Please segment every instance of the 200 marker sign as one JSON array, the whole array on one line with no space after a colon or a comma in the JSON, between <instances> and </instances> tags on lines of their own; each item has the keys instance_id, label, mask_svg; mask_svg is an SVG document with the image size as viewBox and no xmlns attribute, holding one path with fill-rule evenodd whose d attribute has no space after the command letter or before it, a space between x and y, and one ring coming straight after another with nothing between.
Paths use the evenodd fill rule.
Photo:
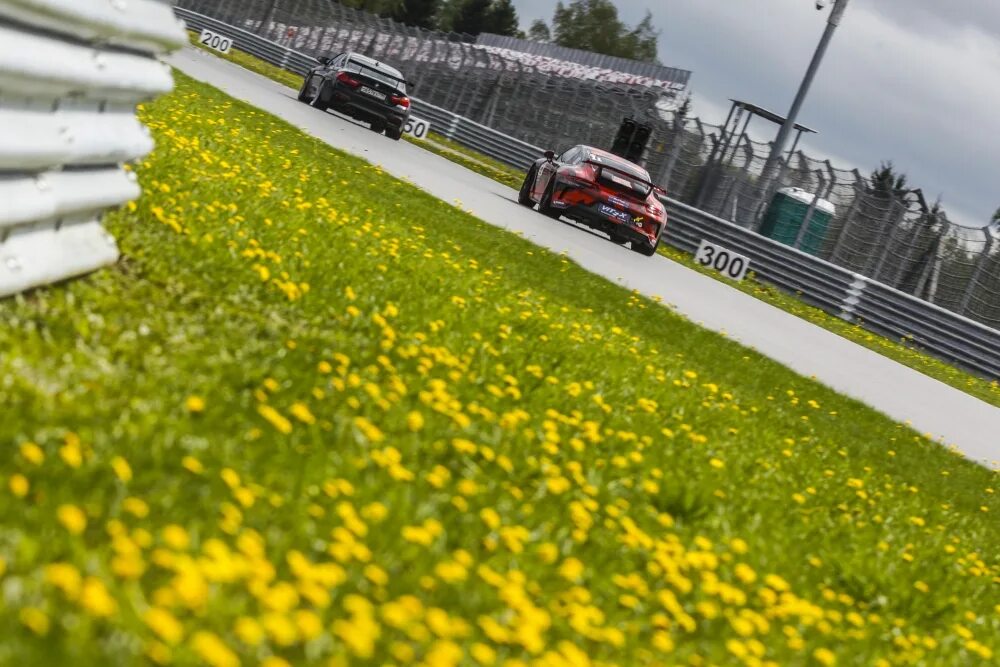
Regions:
<instances>
[{"instance_id":1,"label":"200 marker sign","mask_svg":"<svg viewBox=\"0 0 1000 667\"><path fill-rule=\"evenodd\" d=\"M205 28L202 31L199 38L200 43L224 54L229 52L234 41L230 38Z\"/></svg>"}]
</instances>

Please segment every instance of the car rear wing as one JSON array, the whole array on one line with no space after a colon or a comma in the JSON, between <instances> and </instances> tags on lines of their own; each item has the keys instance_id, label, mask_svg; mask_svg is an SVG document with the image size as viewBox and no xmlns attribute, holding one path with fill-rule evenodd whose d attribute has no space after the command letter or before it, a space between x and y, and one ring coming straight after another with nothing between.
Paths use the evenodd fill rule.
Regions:
<instances>
[{"instance_id":1,"label":"car rear wing","mask_svg":"<svg viewBox=\"0 0 1000 667\"><path fill-rule=\"evenodd\" d=\"M379 80L385 78L396 82L395 86L398 91L400 89L400 85L404 85L410 83L401 77L398 77L389 73L363 64L354 60L348 60L346 65L350 66L357 67L360 74L365 74L364 70L375 73L374 79Z\"/></svg>"},{"instance_id":2,"label":"car rear wing","mask_svg":"<svg viewBox=\"0 0 1000 667\"><path fill-rule=\"evenodd\" d=\"M655 187L650 181L608 164L601 161L591 160L586 160L587 163L597 167L598 171L598 179L605 178L605 171L609 172L605 179L621 187L629 189L630 193L635 194L639 194L644 199L654 191ZM640 190L639 185L645 186Z\"/></svg>"}]
</instances>

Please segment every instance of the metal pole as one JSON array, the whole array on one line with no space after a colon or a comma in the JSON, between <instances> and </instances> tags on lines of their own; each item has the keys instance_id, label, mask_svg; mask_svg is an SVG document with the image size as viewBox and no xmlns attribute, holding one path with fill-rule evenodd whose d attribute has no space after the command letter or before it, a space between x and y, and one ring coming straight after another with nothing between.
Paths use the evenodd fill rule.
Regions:
<instances>
[{"instance_id":1,"label":"metal pole","mask_svg":"<svg viewBox=\"0 0 1000 667\"><path fill-rule=\"evenodd\" d=\"M805 75L788 115L777 136L766 164L762 173L763 181L769 180L775 165L782 155L790 134L795 127L797 118L807 96L812 83L824 57L833 35L841 21L849 0L836 0L823 35Z\"/></svg>"}]
</instances>

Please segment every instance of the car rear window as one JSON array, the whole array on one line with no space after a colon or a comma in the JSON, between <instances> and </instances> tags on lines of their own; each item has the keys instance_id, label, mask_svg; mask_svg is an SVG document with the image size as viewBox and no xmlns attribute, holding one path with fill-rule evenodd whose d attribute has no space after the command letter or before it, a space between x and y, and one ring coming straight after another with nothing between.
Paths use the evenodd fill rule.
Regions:
<instances>
[{"instance_id":1,"label":"car rear window","mask_svg":"<svg viewBox=\"0 0 1000 667\"><path fill-rule=\"evenodd\" d=\"M590 161L600 165L606 165L635 179L649 183L650 179L648 172L635 164L608 155L591 152L587 159Z\"/></svg>"},{"instance_id":2,"label":"car rear window","mask_svg":"<svg viewBox=\"0 0 1000 667\"><path fill-rule=\"evenodd\" d=\"M391 74L353 60L349 60L346 65L345 69L379 81L405 94L405 83Z\"/></svg>"}]
</instances>

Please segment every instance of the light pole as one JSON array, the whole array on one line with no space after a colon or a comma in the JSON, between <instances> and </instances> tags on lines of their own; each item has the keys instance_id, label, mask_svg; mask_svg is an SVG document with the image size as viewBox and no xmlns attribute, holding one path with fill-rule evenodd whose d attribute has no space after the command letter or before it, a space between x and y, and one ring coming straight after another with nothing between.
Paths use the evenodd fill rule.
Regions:
<instances>
[{"instance_id":1,"label":"light pole","mask_svg":"<svg viewBox=\"0 0 1000 667\"><path fill-rule=\"evenodd\" d=\"M825 54L833 35L841 21L849 0L834 0L835 4L828 19L827 26L806 73L790 110L776 138L762 173L762 182L766 184L771 180L772 173L782 156L789 137L795 126L798 115ZM822 9L826 4L826 0L817 0L817 9Z\"/></svg>"}]
</instances>

